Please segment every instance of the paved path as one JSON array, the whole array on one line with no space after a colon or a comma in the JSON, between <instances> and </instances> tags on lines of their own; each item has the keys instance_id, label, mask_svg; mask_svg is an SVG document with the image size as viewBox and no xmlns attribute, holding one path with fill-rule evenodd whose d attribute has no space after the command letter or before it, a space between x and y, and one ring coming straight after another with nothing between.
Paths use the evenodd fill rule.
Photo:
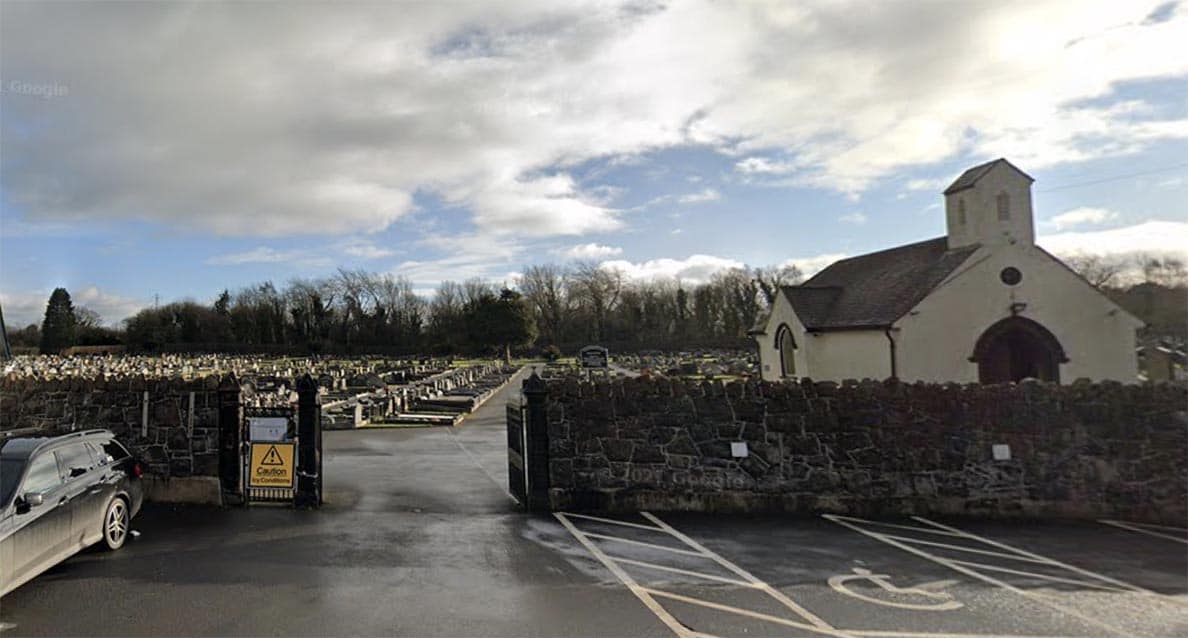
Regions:
<instances>
[{"instance_id":1,"label":"paved path","mask_svg":"<svg viewBox=\"0 0 1188 638\"><path fill-rule=\"evenodd\" d=\"M1133 529L1097 523L1057 524L676 515L662 514L602 517L526 515L515 510L506 492L505 403L516 398L519 382L513 382L457 428L326 432L327 506L319 512L283 509L149 508L136 523L144 536L114 555L88 550L0 600L0 635L184 635L633 636L885 636L900 638L944 636L1188 636L1188 565L1182 531Z\"/></svg>"}]
</instances>

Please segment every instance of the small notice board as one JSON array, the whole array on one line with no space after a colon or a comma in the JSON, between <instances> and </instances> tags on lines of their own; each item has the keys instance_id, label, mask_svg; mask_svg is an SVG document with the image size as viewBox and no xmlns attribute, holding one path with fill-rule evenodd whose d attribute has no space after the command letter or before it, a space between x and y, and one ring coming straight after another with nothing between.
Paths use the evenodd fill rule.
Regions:
<instances>
[{"instance_id":1,"label":"small notice board","mask_svg":"<svg viewBox=\"0 0 1188 638\"><path fill-rule=\"evenodd\" d=\"M250 440L258 442L262 441L275 442L291 439L289 418L282 416L254 416L248 418L250 436Z\"/></svg>"},{"instance_id":2,"label":"small notice board","mask_svg":"<svg viewBox=\"0 0 1188 638\"><path fill-rule=\"evenodd\" d=\"M581 367L589 369L605 369L609 367L609 352L607 348L600 346L593 345L582 348L579 352L579 360Z\"/></svg>"},{"instance_id":3,"label":"small notice board","mask_svg":"<svg viewBox=\"0 0 1188 638\"><path fill-rule=\"evenodd\" d=\"M264 443L252 442L251 447L251 454L249 470L249 487L272 488L292 488L294 484L295 443Z\"/></svg>"}]
</instances>

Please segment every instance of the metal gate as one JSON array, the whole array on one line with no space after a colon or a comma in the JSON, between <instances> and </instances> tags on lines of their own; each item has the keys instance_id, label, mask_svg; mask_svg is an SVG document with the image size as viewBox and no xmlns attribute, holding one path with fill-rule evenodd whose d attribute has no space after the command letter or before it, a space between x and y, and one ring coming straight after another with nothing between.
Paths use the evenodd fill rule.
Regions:
<instances>
[{"instance_id":1,"label":"metal gate","mask_svg":"<svg viewBox=\"0 0 1188 638\"><path fill-rule=\"evenodd\" d=\"M506 414L508 445L509 490L514 498L518 500L521 505L526 507L528 502L527 495L527 441L525 423L525 406L520 402L511 401L506 405Z\"/></svg>"},{"instance_id":2,"label":"metal gate","mask_svg":"<svg viewBox=\"0 0 1188 638\"><path fill-rule=\"evenodd\" d=\"M245 407L244 414L242 468L242 482L246 503L258 502L293 503L297 492L297 452L299 440L295 413L293 407Z\"/></svg>"}]
</instances>

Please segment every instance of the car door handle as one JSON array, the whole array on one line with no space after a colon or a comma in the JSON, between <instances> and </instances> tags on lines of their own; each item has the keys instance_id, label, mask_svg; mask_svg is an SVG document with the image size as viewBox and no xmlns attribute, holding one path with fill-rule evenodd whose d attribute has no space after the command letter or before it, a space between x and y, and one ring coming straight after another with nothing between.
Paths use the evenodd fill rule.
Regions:
<instances>
[{"instance_id":1,"label":"car door handle","mask_svg":"<svg viewBox=\"0 0 1188 638\"><path fill-rule=\"evenodd\" d=\"M70 500L68 496L65 496L61 497L58 503L59 507L60 506L65 504Z\"/></svg>"}]
</instances>

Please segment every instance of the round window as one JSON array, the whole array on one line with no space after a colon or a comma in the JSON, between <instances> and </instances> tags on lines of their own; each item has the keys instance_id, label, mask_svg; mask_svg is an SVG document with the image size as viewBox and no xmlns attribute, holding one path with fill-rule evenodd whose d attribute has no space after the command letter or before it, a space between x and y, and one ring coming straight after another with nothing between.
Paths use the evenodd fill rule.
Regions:
<instances>
[{"instance_id":1,"label":"round window","mask_svg":"<svg viewBox=\"0 0 1188 638\"><path fill-rule=\"evenodd\" d=\"M1013 286L1021 282L1022 278L1022 273L1016 267L1007 267L1000 272L1000 278L1003 283Z\"/></svg>"}]
</instances>

